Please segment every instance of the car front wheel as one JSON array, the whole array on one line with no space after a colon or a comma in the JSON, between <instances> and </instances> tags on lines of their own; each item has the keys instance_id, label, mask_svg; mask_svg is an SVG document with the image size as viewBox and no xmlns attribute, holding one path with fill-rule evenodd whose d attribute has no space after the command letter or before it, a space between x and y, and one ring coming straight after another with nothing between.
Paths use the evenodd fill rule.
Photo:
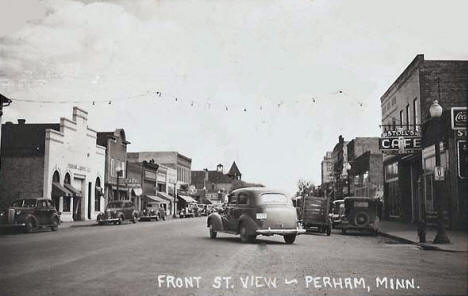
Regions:
<instances>
[{"instance_id":1,"label":"car front wheel","mask_svg":"<svg viewBox=\"0 0 468 296\"><path fill-rule=\"evenodd\" d=\"M290 234L288 235L284 235L284 239L286 244L290 244L294 243L294 242L296 238L296 234Z\"/></svg>"},{"instance_id":2,"label":"car front wheel","mask_svg":"<svg viewBox=\"0 0 468 296\"><path fill-rule=\"evenodd\" d=\"M34 230L35 226L35 224L33 220L32 219L28 219L26 222L25 227L25 231L26 233L30 233Z\"/></svg>"},{"instance_id":3,"label":"car front wheel","mask_svg":"<svg viewBox=\"0 0 468 296\"><path fill-rule=\"evenodd\" d=\"M58 217L57 219L56 217L52 219L52 223L51 230L53 231L57 231L58 229L59 222Z\"/></svg>"},{"instance_id":4,"label":"car front wheel","mask_svg":"<svg viewBox=\"0 0 468 296\"><path fill-rule=\"evenodd\" d=\"M209 230L210 238L213 239L215 239L217 235L217 233L214 229L213 225L211 224L210 223Z\"/></svg>"}]
</instances>

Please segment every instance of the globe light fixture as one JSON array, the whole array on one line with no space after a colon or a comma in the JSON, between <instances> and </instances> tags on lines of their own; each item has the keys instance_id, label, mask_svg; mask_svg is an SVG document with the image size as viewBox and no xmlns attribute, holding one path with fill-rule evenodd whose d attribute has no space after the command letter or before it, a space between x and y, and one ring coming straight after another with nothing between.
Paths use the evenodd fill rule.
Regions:
<instances>
[{"instance_id":1,"label":"globe light fixture","mask_svg":"<svg viewBox=\"0 0 468 296\"><path fill-rule=\"evenodd\" d=\"M442 106L439 105L438 100L434 100L434 101L431 105L429 110L431 118L440 118L442 114L443 110Z\"/></svg>"}]
</instances>

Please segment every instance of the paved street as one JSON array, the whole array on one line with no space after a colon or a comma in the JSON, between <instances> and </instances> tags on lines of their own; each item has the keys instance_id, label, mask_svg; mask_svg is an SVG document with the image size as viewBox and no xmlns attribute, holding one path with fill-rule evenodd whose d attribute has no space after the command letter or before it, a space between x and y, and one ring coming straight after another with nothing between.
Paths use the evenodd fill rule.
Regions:
<instances>
[{"instance_id":1,"label":"paved street","mask_svg":"<svg viewBox=\"0 0 468 296\"><path fill-rule=\"evenodd\" d=\"M43 232L31 234L0 235L0 279L1 295L66 295L69 291L74 295L396 295L464 295L466 291L467 265L467 253L454 253L435 251L422 251L411 245L394 244L382 237L355 235L344 236L335 231L330 237L312 234L300 236L293 245L285 245L281 237L260 237L255 244L241 244L238 237L222 234L215 240L209 239L205 224L206 218L194 218L113 226L85 226L62 229L57 232ZM202 277L196 289L196 279L192 279L193 288L176 288L182 280L172 280L161 275ZM415 288L391 290L389 278L414 279ZM364 278L366 286L345 286L346 277ZM388 277L387 288L376 288L376 277ZM245 276L260 276L269 278L270 287L260 287L267 284L263 278L245 280ZM224 282L216 282L216 276L232 277L227 287ZM325 277L334 277L335 282L327 286ZM341 277L343 288L333 285L338 282ZM315 281L310 277L322 277ZM217 290L217 284L223 285Z\"/></svg>"}]
</instances>

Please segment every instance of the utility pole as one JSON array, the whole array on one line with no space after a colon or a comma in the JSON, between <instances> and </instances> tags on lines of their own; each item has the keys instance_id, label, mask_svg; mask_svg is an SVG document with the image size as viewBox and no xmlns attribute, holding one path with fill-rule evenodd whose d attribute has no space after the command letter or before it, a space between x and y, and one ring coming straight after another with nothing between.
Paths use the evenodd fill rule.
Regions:
<instances>
[{"instance_id":1,"label":"utility pole","mask_svg":"<svg viewBox=\"0 0 468 296\"><path fill-rule=\"evenodd\" d=\"M3 107L9 106L11 104L12 100L8 98L1 94L0 95L0 170L1 168L1 139L2 121L3 111Z\"/></svg>"}]
</instances>

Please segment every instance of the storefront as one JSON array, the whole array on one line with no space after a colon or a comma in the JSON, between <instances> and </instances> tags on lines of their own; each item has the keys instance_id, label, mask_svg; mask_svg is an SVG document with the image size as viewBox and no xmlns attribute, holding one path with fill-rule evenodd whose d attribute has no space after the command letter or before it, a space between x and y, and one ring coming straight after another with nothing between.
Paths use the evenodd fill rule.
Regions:
<instances>
[{"instance_id":1,"label":"storefront","mask_svg":"<svg viewBox=\"0 0 468 296\"><path fill-rule=\"evenodd\" d=\"M74 106L72 120L61 118L60 131L49 129L45 131L44 178L43 188L44 196L49 197L55 201L55 205L60 212L62 221L85 220L94 220L99 212L104 206L104 201L102 193L102 186L105 168L105 148L96 144L96 132L87 127L87 112Z\"/></svg>"},{"instance_id":2,"label":"storefront","mask_svg":"<svg viewBox=\"0 0 468 296\"><path fill-rule=\"evenodd\" d=\"M449 110L444 110L438 126L436 121L430 120L423 125L423 137L422 166L423 170L422 187L422 194L425 208L425 212L430 223L431 217L435 217L436 211L437 192L439 192L443 211L445 224L450 228L461 228L466 227L467 221L467 211L468 181L466 173L467 157L466 132L466 107L455 107ZM439 145L440 157L440 165L438 170L436 163L435 150L437 144Z\"/></svg>"}]
</instances>

